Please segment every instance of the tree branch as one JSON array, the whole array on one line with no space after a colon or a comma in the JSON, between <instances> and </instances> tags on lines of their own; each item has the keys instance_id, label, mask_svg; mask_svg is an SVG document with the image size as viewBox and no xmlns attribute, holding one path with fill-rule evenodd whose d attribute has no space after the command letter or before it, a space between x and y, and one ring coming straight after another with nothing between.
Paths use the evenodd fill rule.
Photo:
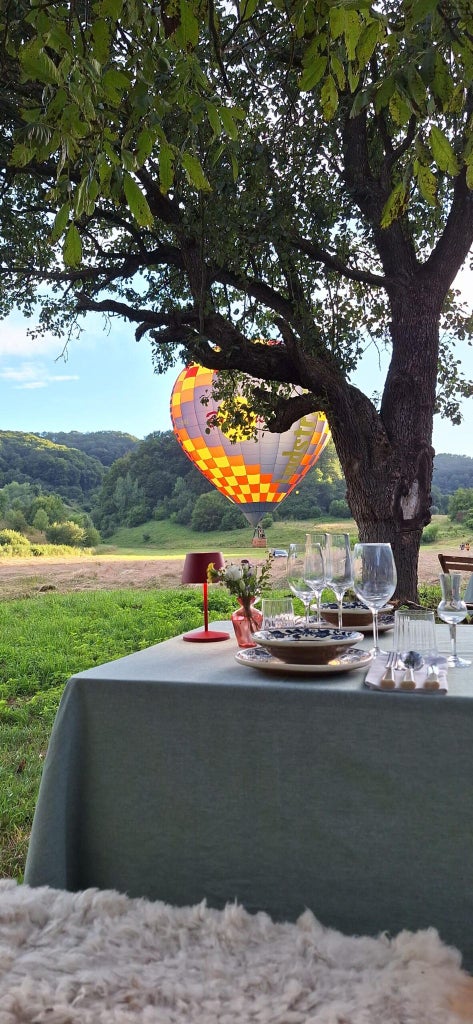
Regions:
<instances>
[{"instance_id":1,"label":"tree branch","mask_svg":"<svg viewBox=\"0 0 473 1024\"><path fill-rule=\"evenodd\" d=\"M381 287L385 286L386 280L383 275L379 275L349 267L341 260L337 257L329 253L321 247L307 239L303 238L299 235L293 234L290 239L297 248L317 262L321 262L329 269L335 270L348 279L374 286Z\"/></svg>"}]
</instances>

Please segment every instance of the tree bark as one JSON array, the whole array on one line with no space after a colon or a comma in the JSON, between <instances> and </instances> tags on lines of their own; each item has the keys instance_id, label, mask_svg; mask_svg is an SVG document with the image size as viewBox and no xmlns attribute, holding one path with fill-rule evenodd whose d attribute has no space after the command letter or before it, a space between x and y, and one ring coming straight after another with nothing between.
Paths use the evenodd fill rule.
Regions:
<instances>
[{"instance_id":1,"label":"tree bark","mask_svg":"<svg viewBox=\"0 0 473 1024\"><path fill-rule=\"evenodd\" d=\"M358 526L360 541L391 542L399 580L394 597L401 601L418 601L417 562L423 528L430 522L431 488L434 451L431 445L438 353L438 297L435 290L418 284L393 291L391 297L393 351L379 413L365 395L349 385L341 388L336 404L327 412L335 444L347 483L347 499Z\"/></svg>"}]
</instances>

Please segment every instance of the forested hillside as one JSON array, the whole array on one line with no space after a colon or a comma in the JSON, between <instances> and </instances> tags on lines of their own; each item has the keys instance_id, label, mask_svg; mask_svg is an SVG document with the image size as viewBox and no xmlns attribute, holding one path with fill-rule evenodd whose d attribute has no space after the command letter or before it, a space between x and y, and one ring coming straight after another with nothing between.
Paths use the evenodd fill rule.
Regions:
<instances>
[{"instance_id":1,"label":"forested hillside","mask_svg":"<svg viewBox=\"0 0 473 1024\"><path fill-rule=\"evenodd\" d=\"M436 454L434 462L433 485L438 488L444 494L452 495L458 488L473 488L473 458L463 455L441 454Z\"/></svg>"},{"instance_id":2,"label":"forested hillside","mask_svg":"<svg viewBox=\"0 0 473 1024\"><path fill-rule=\"evenodd\" d=\"M116 431L76 432L45 432L40 436L22 432L0 431L0 489L13 482L31 485L37 494L57 494L77 508L90 512L94 522L104 537L110 536L118 527L144 524L151 519L168 519L201 531L248 528L242 511L217 492L187 458L172 432L154 432L141 441L129 434ZM301 482L297 489L282 502L274 519L306 519L333 516L340 518L351 516L345 501L345 483L334 447L331 440L322 453L316 465ZM473 488L473 457L440 454L435 457L432 498L434 509L443 512L448 511L448 497L459 488Z\"/></svg>"},{"instance_id":3,"label":"forested hillside","mask_svg":"<svg viewBox=\"0 0 473 1024\"><path fill-rule=\"evenodd\" d=\"M87 508L93 495L101 485L105 470L100 461L78 450L57 444L47 439L28 433L5 431L0 431L0 489L13 482L33 484L46 493L53 493Z\"/></svg>"},{"instance_id":4,"label":"forested hillside","mask_svg":"<svg viewBox=\"0 0 473 1024\"><path fill-rule=\"evenodd\" d=\"M130 434L119 431L97 431L84 433L72 430L68 432L41 432L37 436L45 438L59 445L77 449L94 458L98 459L104 466L109 467L118 459L130 452L140 443L138 438Z\"/></svg>"}]
</instances>

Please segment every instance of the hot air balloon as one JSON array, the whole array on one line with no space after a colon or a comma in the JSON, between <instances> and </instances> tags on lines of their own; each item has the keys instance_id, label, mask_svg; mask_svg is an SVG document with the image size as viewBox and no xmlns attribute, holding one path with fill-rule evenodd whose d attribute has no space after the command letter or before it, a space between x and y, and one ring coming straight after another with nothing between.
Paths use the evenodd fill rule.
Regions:
<instances>
[{"instance_id":1,"label":"hot air balloon","mask_svg":"<svg viewBox=\"0 0 473 1024\"><path fill-rule=\"evenodd\" d=\"M323 413L315 412L303 417L282 434L271 433L266 429L257 430L257 439L234 439L231 429L225 432L225 412L223 403L218 404L211 396L212 385L216 372L193 363L180 372L172 391L170 407L173 428L179 443L192 462L219 491L240 507L248 522L255 528L263 515L274 510L281 501L294 489L317 460L330 436L327 421ZM218 411L219 426L208 427L208 421ZM208 404L202 404L201 400L203 396L209 399Z\"/></svg>"}]
</instances>

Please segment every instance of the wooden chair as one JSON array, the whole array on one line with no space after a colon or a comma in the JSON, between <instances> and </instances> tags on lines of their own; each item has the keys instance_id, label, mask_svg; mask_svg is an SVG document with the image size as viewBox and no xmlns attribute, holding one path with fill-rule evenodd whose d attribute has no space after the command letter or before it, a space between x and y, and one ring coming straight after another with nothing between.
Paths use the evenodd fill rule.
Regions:
<instances>
[{"instance_id":1,"label":"wooden chair","mask_svg":"<svg viewBox=\"0 0 473 1024\"><path fill-rule=\"evenodd\" d=\"M438 554L438 558L443 572L458 571L468 573L473 573L473 555L450 555ZM473 602L467 600L466 603L468 608L473 608Z\"/></svg>"}]
</instances>

